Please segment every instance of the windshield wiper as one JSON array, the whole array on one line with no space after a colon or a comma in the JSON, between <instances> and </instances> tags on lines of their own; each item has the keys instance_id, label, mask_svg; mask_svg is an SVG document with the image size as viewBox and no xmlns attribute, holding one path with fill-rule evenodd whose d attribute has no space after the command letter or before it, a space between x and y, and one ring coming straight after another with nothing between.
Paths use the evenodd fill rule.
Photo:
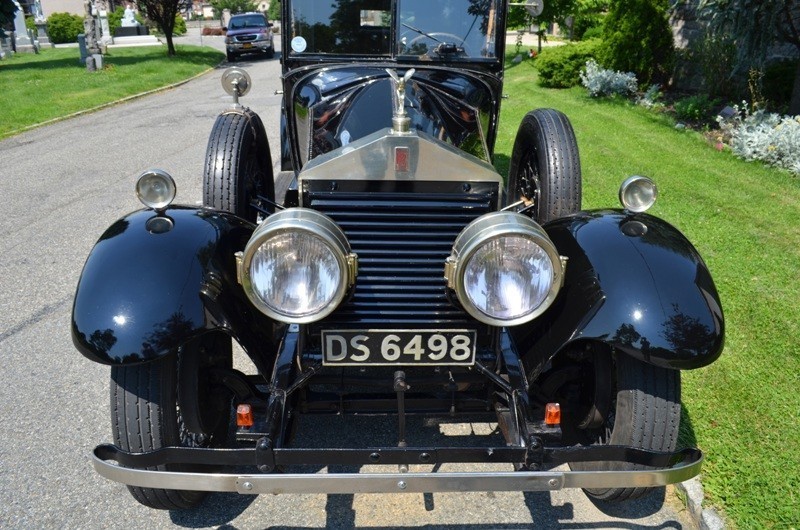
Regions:
<instances>
[{"instance_id":1,"label":"windshield wiper","mask_svg":"<svg viewBox=\"0 0 800 530\"><path fill-rule=\"evenodd\" d=\"M431 34L409 25L405 23L401 23L401 25L438 43L438 46L432 51L440 56L455 55L464 54L464 48L460 45L453 42L449 42L443 41L435 37ZM450 35L457 38L459 37L452 35ZM463 45L463 38L461 44Z\"/></svg>"},{"instance_id":2,"label":"windshield wiper","mask_svg":"<svg viewBox=\"0 0 800 530\"><path fill-rule=\"evenodd\" d=\"M443 43L443 42L430 34L427 33L417 28L411 26L405 23L401 23L401 25L419 34L427 37L434 41L439 43Z\"/></svg>"}]
</instances>

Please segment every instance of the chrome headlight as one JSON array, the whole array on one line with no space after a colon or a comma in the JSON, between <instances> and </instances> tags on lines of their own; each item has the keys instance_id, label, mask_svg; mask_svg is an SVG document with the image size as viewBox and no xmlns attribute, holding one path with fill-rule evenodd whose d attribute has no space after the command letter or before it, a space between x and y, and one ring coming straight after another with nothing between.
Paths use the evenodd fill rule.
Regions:
<instances>
[{"instance_id":1,"label":"chrome headlight","mask_svg":"<svg viewBox=\"0 0 800 530\"><path fill-rule=\"evenodd\" d=\"M619 193L619 198L621 203L625 209L635 213L639 213L644 212L651 208L655 202L658 194L656 185L653 180L647 177L634 175L626 179L621 185Z\"/></svg>"},{"instance_id":2,"label":"chrome headlight","mask_svg":"<svg viewBox=\"0 0 800 530\"><path fill-rule=\"evenodd\" d=\"M554 245L541 227L527 216L509 212L494 212L478 218L465 228L456 239L451 256L447 260L445 270L448 287L452 288L466 311L480 321L491 325L510 326L525 323L537 317L551 305L563 283L565 258L560 257Z\"/></svg>"},{"instance_id":3,"label":"chrome headlight","mask_svg":"<svg viewBox=\"0 0 800 530\"><path fill-rule=\"evenodd\" d=\"M157 211L163 211L171 204L176 195L176 185L174 180L169 174L162 170L158 169L152 169L144 172L139 176L136 186L136 193L138 198L144 205Z\"/></svg>"},{"instance_id":4,"label":"chrome headlight","mask_svg":"<svg viewBox=\"0 0 800 530\"><path fill-rule=\"evenodd\" d=\"M350 245L341 229L328 217L316 211L303 208L290 208L270 216L257 228L247 244L243 253L237 255L239 280L251 302L261 311L275 320L290 323L306 323L320 320L335 310L353 284L357 273L357 256L351 252Z\"/></svg>"}]
</instances>

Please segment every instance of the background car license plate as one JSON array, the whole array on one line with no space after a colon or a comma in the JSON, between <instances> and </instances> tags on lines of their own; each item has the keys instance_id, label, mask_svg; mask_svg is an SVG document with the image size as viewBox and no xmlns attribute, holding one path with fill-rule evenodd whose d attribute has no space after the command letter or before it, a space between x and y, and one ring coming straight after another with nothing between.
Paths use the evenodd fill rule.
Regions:
<instances>
[{"instance_id":1,"label":"background car license plate","mask_svg":"<svg viewBox=\"0 0 800 530\"><path fill-rule=\"evenodd\" d=\"M341 330L322 331L322 352L324 365L354 366L373 365L458 365L469 366L474 364L476 348L476 331L472 330L367 330L363 331Z\"/></svg>"}]
</instances>

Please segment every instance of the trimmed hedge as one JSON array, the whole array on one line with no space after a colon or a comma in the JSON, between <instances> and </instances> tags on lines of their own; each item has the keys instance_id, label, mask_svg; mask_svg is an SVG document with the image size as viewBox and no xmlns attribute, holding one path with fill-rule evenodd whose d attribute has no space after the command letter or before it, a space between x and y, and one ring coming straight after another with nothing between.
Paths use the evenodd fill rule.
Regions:
<instances>
[{"instance_id":1,"label":"trimmed hedge","mask_svg":"<svg viewBox=\"0 0 800 530\"><path fill-rule=\"evenodd\" d=\"M589 59L596 59L601 45L601 40L592 39L559 46L544 48L534 64L539 72L539 84L544 87L551 88L567 88L581 84L580 74Z\"/></svg>"},{"instance_id":2,"label":"trimmed hedge","mask_svg":"<svg viewBox=\"0 0 800 530\"><path fill-rule=\"evenodd\" d=\"M83 17L69 13L64 12L60 13L54 13L48 16L47 21L47 32L52 43L57 44L76 42L79 34L84 33Z\"/></svg>"}]
</instances>

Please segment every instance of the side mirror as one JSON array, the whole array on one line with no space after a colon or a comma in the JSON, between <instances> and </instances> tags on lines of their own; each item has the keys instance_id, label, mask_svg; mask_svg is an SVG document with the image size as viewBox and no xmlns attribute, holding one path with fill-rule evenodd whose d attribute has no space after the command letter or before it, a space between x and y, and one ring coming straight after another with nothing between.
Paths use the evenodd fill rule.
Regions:
<instances>
[{"instance_id":1,"label":"side mirror","mask_svg":"<svg viewBox=\"0 0 800 530\"><path fill-rule=\"evenodd\" d=\"M222 29L223 31L227 31L228 27L227 29L227 26L223 26Z\"/></svg>"}]
</instances>

